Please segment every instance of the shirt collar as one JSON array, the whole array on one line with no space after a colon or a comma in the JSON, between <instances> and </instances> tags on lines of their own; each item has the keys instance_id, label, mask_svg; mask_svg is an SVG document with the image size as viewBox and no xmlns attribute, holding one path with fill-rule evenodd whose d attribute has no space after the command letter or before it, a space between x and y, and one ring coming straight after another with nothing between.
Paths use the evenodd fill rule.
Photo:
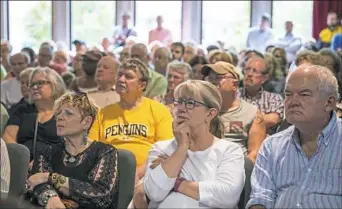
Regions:
<instances>
[{"instance_id":1,"label":"shirt collar","mask_svg":"<svg viewBox=\"0 0 342 209\"><path fill-rule=\"evenodd\" d=\"M263 92L264 90L262 85L256 96L252 97L248 95L247 94L245 88L243 88L241 94L242 92L243 97L253 99L260 99Z\"/></svg>"},{"instance_id":2,"label":"shirt collar","mask_svg":"<svg viewBox=\"0 0 342 209\"><path fill-rule=\"evenodd\" d=\"M327 146L329 142L329 137L334 130L336 126L337 122L337 116L335 111L333 111L331 118L329 122L323 129L320 135L319 136L318 140L322 140L323 138L323 143ZM298 149L302 149L301 148L299 140L299 133L297 128L294 128L294 129L291 136L293 142L296 146Z\"/></svg>"}]
</instances>

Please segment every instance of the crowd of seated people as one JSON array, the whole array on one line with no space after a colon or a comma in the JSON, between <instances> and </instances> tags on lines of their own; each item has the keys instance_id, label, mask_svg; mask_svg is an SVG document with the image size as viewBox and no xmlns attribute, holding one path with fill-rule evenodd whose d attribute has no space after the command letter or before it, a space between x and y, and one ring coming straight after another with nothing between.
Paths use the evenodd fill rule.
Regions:
<instances>
[{"instance_id":1,"label":"crowd of seated people","mask_svg":"<svg viewBox=\"0 0 342 209\"><path fill-rule=\"evenodd\" d=\"M53 41L42 42L37 54L28 46L14 53L8 40L1 43L1 199L14 199L8 196L10 186L9 171L12 164L8 158L6 144L21 144L30 151L29 167L26 184L30 204L54 209L61 208L117 208L120 185L118 152L125 149L135 156L134 190L129 208L237 208L247 177L245 162L250 161L254 166L251 178L252 190L246 208L342 208L342 188L340 183L342 176L342 100L342 74L341 47L336 47L335 38L330 47L324 36L319 42L325 44L307 43L295 47L284 43L291 38L293 22L286 22L287 35L281 44L260 45L256 26L249 34L248 43L250 47L237 52L225 48L223 44L211 45L205 48L193 42L172 42L170 32L165 29L165 37L160 34L161 25L150 33L150 44L142 43L131 37L137 33L126 25L129 20L129 14L123 14L124 27L116 27L116 43L104 38L102 42L103 48L88 46L81 40L75 40L76 52L59 49ZM270 20L268 15L261 17L260 27L265 33L262 38L267 38L272 35L268 25ZM164 37L164 41L156 42L159 37ZM162 22L162 17L158 17L156 21ZM329 12L328 19L334 18Z\"/></svg>"}]
</instances>

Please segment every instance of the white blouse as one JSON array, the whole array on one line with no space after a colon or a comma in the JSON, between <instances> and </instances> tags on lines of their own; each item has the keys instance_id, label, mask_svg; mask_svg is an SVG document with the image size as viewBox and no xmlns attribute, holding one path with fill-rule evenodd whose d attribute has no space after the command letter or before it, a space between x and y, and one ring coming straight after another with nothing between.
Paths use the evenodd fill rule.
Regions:
<instances>
[{"instance_id":1,"label":"white blouse","mask_svg":"<svg viewBox=\"0 0 342 209\"><path fill-rule=\"evenodd\" d=\"M151 162L160 155L164 154L170 156L177 148L177 141L174 139L155 143L149 153L144 182L144 189L150 200L149 208L233 208L237 207L240 195L243 189L245 179L244 160L244 156L241 148L238 144L221 139L215 138L214 144L210 147L203 151L199 151L193 152L188 149L188 156L178 176L190 181L195 181L199 183L199 191L200 197L199 201L193 199L183 194L172 191L177 178L169 178L164 171L161 165L153 169L150 169Z\"/></svg>"}]
</instances>

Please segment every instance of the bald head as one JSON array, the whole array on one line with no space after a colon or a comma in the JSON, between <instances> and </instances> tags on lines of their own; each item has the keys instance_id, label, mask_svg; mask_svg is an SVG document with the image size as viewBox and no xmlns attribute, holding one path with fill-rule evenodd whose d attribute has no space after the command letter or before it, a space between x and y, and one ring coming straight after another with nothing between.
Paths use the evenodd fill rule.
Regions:
<instances>
[{"instance_id":1,"label":"bald head","mask_svg":"<svg viewBox=\"0 0 342 209\"><path fill-rule=\"evenodd\" d=\"M303 64L293 71L290 74L287 81L286 85L287 85L293 81L302 81L300 85L304 86L309 84L312 83L317 86L317 90L318 90L322 93L327 96L333 96L337 98L339 97L338 86L338 82L335 76L334 75L328 68L321 66L309 64Z\"/></svg>"},{"instance_id":2,"label":"bald head","mask_svg":"<svg viewBox=\"0 0 342 209\"><path fill-rule=\"evenodd\" d=\"M27 54L23 53L16 53L10 57L10 64L13 72L15 76L15 77L19 79L19 75L24 69L28 67L29 61L30 60Z\"/></svg>"},{"instance_id":3,"label":"bald head","mask_svg":"<svg viewBox=\"0 0 342 209\"><path fill-rule=\"evenodd\" d=\"M103 56L98 63L95 76L96 82L100 85L104 83L111 83L114 85L116 73L119 65L119 63L114 57L110 56Z\"/></svg>"},{"instance_id":4,"label":"bald head","mask_svg":"<svg viewBox=\"0 0 342 209\"><path fill-rule=\"evenodd\" d=\"M132 58L136 58L143 62L144 62L144 64L148 65L149 58L148 57L148 50L146 45L141 43L137 43L132 46L130 52L130 57Z\"/></svg>"}]
</instances>

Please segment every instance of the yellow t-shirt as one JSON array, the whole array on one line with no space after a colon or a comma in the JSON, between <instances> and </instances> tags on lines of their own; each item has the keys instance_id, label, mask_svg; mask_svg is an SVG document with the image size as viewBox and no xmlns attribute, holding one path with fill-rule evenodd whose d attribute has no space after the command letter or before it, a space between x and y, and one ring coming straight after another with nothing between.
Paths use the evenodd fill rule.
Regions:
<instances>
[{"instance_id":1,"label":"yellow t-shirt","mask_svg":"<svg viewBox=\"0 0 342 209\"><path fill-rule=\"evenodd\" d=\"M143 100L139 106L132 110L125 110L117 103L108 106L100 110L89 133L89 138L98 141L112 145L119 149L123 149L131 151L136 156L137 166L143 165L147 159L148 153L154 143L158 141L173 139L172 122L172 117L167 107L156 101L143 97Z\"/></svg>"}]
</instances>

